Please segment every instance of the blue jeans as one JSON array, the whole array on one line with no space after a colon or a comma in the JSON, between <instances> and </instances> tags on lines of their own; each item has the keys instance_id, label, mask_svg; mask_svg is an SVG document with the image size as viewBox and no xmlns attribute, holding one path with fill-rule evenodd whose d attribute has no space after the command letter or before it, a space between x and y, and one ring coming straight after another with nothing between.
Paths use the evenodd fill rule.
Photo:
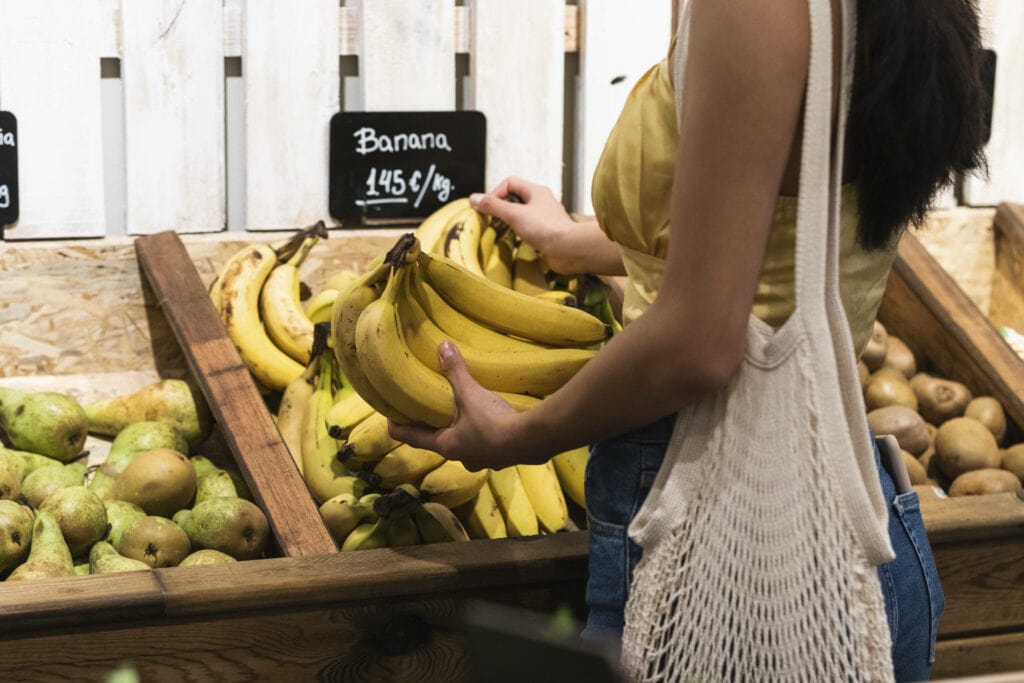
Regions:
<instances>
[{"instance_id":1,"label":"blue jeans","mask_svg":"<svg viewBox=\"0 0 1024 683\"><path fill-rule=\"evenodd\" d=\"M672 415L648 426L594 446L587 466L586 485L589 531L589 576L585 593L590 614L582 637L618 644L624 624L624 608L635 568L641 557L641 548L627 538L627 527L643 503L658 472L676 419ZM894 672L897 681L928 680L933 662L938 622L944 607L944 597L920 512L916 492L897 495L891 476L881 464L877 444L875 456L884 495L890 503L889 532L896 558L878 568L893 645Z\"/></svg>"}]
</instances>

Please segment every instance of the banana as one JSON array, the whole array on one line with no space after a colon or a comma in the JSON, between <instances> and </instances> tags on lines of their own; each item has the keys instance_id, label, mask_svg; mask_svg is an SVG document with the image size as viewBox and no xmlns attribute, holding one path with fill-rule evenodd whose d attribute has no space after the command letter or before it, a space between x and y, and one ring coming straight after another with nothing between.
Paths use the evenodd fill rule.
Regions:
<instances>
[{"instance_id":1,"label":"banana","mask_svg":"<svg viewBox=\"0 0 1024 683\"><path fill-rule=\"evenodd\" d=\"M312 398L319 365L319 360L308 364L303 374L289 382L282 394L277 413L277 426L288 449L300 472L303 473L302 444L302 439L305 426L305 412Z\"/></svg>"},{"instance_id":2,"label":"banana","mask_svg":"<svg viewBox=\"0 0 1024 683\"><path fill-rule=\"evenodd\" d=\"M486 260L482 260L484 273L488 279L505 288L512 288L512 272L515 248L514 242L515 237L511 230L506 229L506 232L498 237Z\"/></svg>"},{"instance_id":3,"label":"banana","mask_svg":"<svg viewBox=\"0 0 1024 683\"><path fill-rule=\"evenodd\" d=\"M425 499L452 508L459 506L473 499L486 483L490 473L489 469L476 472L469 471L460 461L446 460L445 462L425 475L419 486L419 490Z\"/></svg>"},{"instance_id":4,"label":"banana","mask_svg":"<svg viewBox=\"0 0 1024 683\"><path fill-rule=\"evenodd\" d=\"M338 494L352 491L354 477L348 474L342 463L337 460L338 443L327 432L326 416L333 404L333 392L332 387L334 356L325 350L319 357L319 372L317 385L307 407L301 445L304 478L308 488L316 501L321 504Z\"/></svg>"},{"instance_id":5,"label":"banana","mask_svg":"<svg viewBox=\"0 0 1024 683\"><path fill-rule=\"evenodd\" d=\"M533 295L541 294L548 291L549 287L546 276L546 270L539 255L533 247L527 243L521 242L516 249L512 271L512 288L517 291Z\"/></svg>"},{"instance_id":6,"label":"banana","mask_svg":"<svg viewBox=\"0 0 1024 683\"><path fill-rule=\"evenodd\" d=\"M353 530L367 517L369 512L365 506L358 502L358 498L354 494L344 493L335 496L325 502L320 506L319 511L322 519L329 532L337 544L342 544Z\"/></svg>"},{"instance_id":7,"label":"banana","mask_svg":"<svg viewBox=\"0 0 1024 683\"><path fill-rule=\"evenodd\" d=\"M375 508L376 501L382 497L382 493L367 493L359 498L359 504L363 505L367 510L366 521L371 522L376 521L378 518Z\"/></svg>"},{"instance_id":8,"label":"banana","mask_svg":"<svg viewBox=\"0 0 1024 683\"><path fill-rule=\"evenodd\" d=\"M376 521L363 523L355 527L345 539L340 548L342 552L381 548L388 546L388 529L391 521L379 517Z\"/></svg>"},{"instance_id":9,"label":"banana","mask_svg":"<svg viewBox=\"0 0 1024 683\"><path fill-rule=\"evenodd\" d=\"M351 268L343 268L334 274L328 277L324 284L324 289L333 289L340 292L348 289L360 276L359 272Z\"/></svg>"},{"instance_id":10,"label":"banana","mask_svg":"<svg viewBox=\"0 0 1024 683\"><path fill-rule=\"evenodd\" d=\"M387 541L389 547L402 547L416 545L422 542L416 522L410 514L404 514L390 517L387 532Z\"/></svg>"},{"instance_id":11,"label":"banana","mask_svg":"<svg viewBox=\"0 0 1024 683\"><path fill-rule=\"evenodd\" d=\"M223 303L221 292L221 288L225 273L230 269L238 268L234 264L247 258L249 254L249 247L243 247L232 254L223 265L212 281L208 289L213 304L218 313L222 313ZM286 249L295 237L290 237L275 242L271 242L269 246L276 254Z\"/></svg>"},{"instance_id":12,"label":"banana","mask_svg":"<svg viewBox=\"0 0 1024 683\"><path fill-rule=\"evenodd\" d=\"M278 347L294 359L305 365L309 360L313 339L313 324L306 315L300 302L300 292L299 267L319 240L319 236L313 235L305 239L295 254L286 261L275 266L267 278L260 292L259 305L260 313L268 335Z\"/></svg>"},{"instance_id":13,"label":"banana","mask_svg":"<svg viewBox=\"0 0 1024 683\"><path fill-rule=\"evenodd\" d=\"M538 519L519 474L516 466L511 466L498 470L492 471L488 484L505 520L508 536L513 537L533 536L539 533Z\"/></svg>"},{"instance_id":14,"label":"banana","mask_svg":"<svg viewBox=\"0 0 1024 683\"><path fill-rule=\"evenodd\" d=\"M568 518L568 508L554 467L550 460L542 465L517 465L516 468L540 524L546 532L553 533L565 528Z\"/></svg>"},{"instance_id":15,"label":"banana","mask_svg":"<svg viewBox=\"0 0 1024 683\"><path fill-rule=\"evenodd\" d=\"M588 446L584 446L555 455L552 459L552 462L562 489L571 500L582 508L586 509L585 496L585 472L587 462L590 456L590 452Z\"/></svg>"},{"instance_id":16,"label":"banana","mask_svg":"<svg viewBox=\"0 0 1024 683\"><path fill-rule=\"evenodd\" d=\"M482 539L489 539L506 538L508 534L504 519L491 490L490 486L483 486L474 499L455 510L471 538Z\"/></svg>"},{"instance_id":17,"label":"banana","mask_svg":"<svg viewBox=\"0 0 1024 683\"><path fill-rule=\"evenodd\" d=\"M443 456L433 451L413 447L403 443L397 446L376 463L373 471L379 478L379 486L386 489L393 489L402 484L411 484L419 488L421 482L426 475L446 462Z\"/></svg>"},{"instance_id":18,"label":"banana","mask_svg":"<svg viewBox=\"0 0 1024 683\"><path fill-rule=\"evenodd\" d=\"M411 513L423 542L428 544L440 542L459 541L468 541L469 537L461 523L454 513L443 505L433 502L424 502L414 507Z\"/></svg>"},{"instance_id":19,"label":"banana","mask_svg":"<svg viewBox=\"0 0 1024 683\"><path fill-rule=\"evenodd\" d=\"M461 344L455 340L474 379L489 390L544 396L553 393L575 375L594 355L597 351L571 348L562 348L496 352L481 351L469 344ZM398 298L398 316L401 322L406 343L415 356L425 365L437 373L441 372L437 349L440 342L451 338L428 318L416 300L407 292Z\"/></svg>"},{"instance_id":20,"label":"banana","mask_svg":"<svg viewBox=\"0 0 1024 683\"><path fill-rule=\"evenodd\" d=\"M441 257L420 251L417 259L425 282L429 284L456 309L486 325L505 333L548 344L565 347L586 347L607 339L607 326L597 318L579 309L560 305L505 288L483 277L476 276L465 269Z\"/></svg>"},{"instance_id":21,"label":"banana","mask_svg":"<svg viewBox=\"0 0 1024 683\"><path fill-rule=\"evenodd\" d=\"M439 247L439 243L443 249L442 237L451 229L450 221L455 215L464 210L471 208L468 197L451 201L441 207L421 222L415 233L423 250L434 251Z\"/></svg>"},{"instance_id":22,"label":"banana","mask_svg":"<svg viewBox=\"0 0 1024 683\"><path fill-rule=\"evenodd\" d=\"M304 309L304 314L309 321L314 324L321 322L330 322L333 305L339 294L339 290L332 288L326 288L311 297L306 303Z\"/></svg>"},{"instance_id":23,"label":"banana","mask_svg":"<svg viewBox=\"0 0 1024 683\"><path fill-rule=\"evenodd\" d=\"M357 393L353 391L336 401L326 416L329 434L336 439L345 439L354 427L377 412Z\"/></svg>"},{"instance_id":24,"label":"banana","mask_svg":"<svg viewBox=\"0 0 1024 683\"><path fill-rule=\"evenodd\" d=\"M444 237L443 248L434 250L464 267L471 272L483 277L484 273L478 255L479 248L484 224L483 217L473 209L468 208L455 215L450 223L450 227Z\"/></svg>"},{"instance_id":25,"label":"banana","mask_svg":"<svg viewBox=\"0 0 1024 683\"><path fill-rule=\"evenodd\" d=\"M342 460L351 460L359 462L375 462L380 460L389 452L398 446L399 442L390 437L387 427L388 418L380 413L375 413L358 424L349 432L347 440L340 447L336 456Z\"/></svg>"},{"instance_id":26,"label":"banana","mask_svg":"<svg viewBox=\"0 0 1024 683\"><path fill-rule=\"evenodd\" d=\"M562 305L573 307L578 307L578 302L576 296L570 292L561 290L547 290L534 294L534 296Z\"/></svg>"},{"instance_id":27,"label":"banana","mask_svg":"<svg viewBox=\"0 0 1024 683\"><path fill-rule=\"evenodd\" d=\"M493 250L498 237L498 233L494 226L488 221L484 226L481 235L478 248L477 259L482 266L487 263Z\"/></svg>"}]
</instances>

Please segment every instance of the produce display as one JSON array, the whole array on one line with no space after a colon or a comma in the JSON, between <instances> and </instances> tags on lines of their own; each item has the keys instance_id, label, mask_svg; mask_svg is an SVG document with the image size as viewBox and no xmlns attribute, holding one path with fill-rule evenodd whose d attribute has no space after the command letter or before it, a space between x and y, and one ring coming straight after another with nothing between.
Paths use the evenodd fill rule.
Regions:
<instances>
[{"instance_id":1,"label":"produce display","mask_svg":"<svg viewBox=\"0 0 1024 683\"><path fill-rule=\"evenodd\" d=\"M208 437L212 425L208 408L186 382L169 378L145 387L136 392L82 405L70 396L57 392L29 392L0 387L0 427L5 441L0 450L0 577L8 581L126 571L252 559L263 556L269 530L265 515L254 503L239 474L219 467L195 450ZM83 448L88 433L113 437L103 464L87 467Z\"/></svg>"},{"instance_id":2,"label":"produce display","mask_svg":"<svg viewBox=\"0 0 1024 683\"><path fill-rule=\"evenodd\" d=\"M893 434L899 442L911 482L922 496L937 497L977 495L1021 490L1024 479L1024 442L1017 442L1000 401L990 396L977 396L964 384L921 370L923 364L903 340L889 332L876 320L872 336L859 364L860 375L869 425L876 434Z\"/></svg>"},{"instance_id":3,"label":"produce display","mask_svg":"<svg viewBox=\"0 0 1024 683\"><path fill-rule=\"evenodd\" d=\"M279 430L332 536L342 550L444 541L554 533L573 526L569 503L584 508L583 476L589 452L585 447L557 455L548 463L474 472L436 453L396 442L387 433L387 420L440 427L450 423L455 409L451 386L441 373L436 348L445 338L456 342L476 380L522 410L566 383L619 327L611 306L608 285L591 276L567 278L546 271L537 253L519 241L508 227L475 211L464 197L446 204L359 273L347 270L335 274L303 303L297 268L315 244L326 236L321 223L274 244L245 246L229 258L210 287L211 298L241 356L273 408Z\"/></svg>"}]
</instances>

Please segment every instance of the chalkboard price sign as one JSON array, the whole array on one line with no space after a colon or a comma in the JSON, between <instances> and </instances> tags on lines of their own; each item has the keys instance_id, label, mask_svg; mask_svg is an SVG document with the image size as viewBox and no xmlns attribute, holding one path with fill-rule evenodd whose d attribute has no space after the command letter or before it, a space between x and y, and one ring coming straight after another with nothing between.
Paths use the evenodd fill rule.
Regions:
<instances>
[{"instance_id":1,"label":"chalkboard price sign","mask_svg":"<svg viewBox=\"0 0 1024 683\"><path fill-rule=\"evenodd\" d=\"M329 209L332 216L343 221L357 221L364 224L410 221L425 217L449 201L483 190L486 136L486 122L482 112L466 111L444 112L342 112L332 116L330 132Z\"/></svg>"},{"instance_id":2,"label":"chalkboard price sign","mask_svg":"<svg viewBox=\"0 0 1024 683\"><path fill-rule=\"evenodd\" d=\"M13 113L0 111L0 226L11 224L17 221L19 216L17 162L17 122Z\"/></svg>"}]
</instances>

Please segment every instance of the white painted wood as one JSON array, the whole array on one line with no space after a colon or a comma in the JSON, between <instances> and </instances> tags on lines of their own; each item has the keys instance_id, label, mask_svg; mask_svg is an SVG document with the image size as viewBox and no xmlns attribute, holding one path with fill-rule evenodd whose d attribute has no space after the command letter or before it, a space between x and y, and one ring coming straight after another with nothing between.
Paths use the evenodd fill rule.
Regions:
<instances>
[{"instance_id":1,"label":"white painted wood","mask_svg":"<svg viewBox=\"0 0 1024 683\"><path fill-rule=\"evenodd\" d=\"M362 106L365 111L422 111L455 109L455 0L358 0L360 27L359 78Z\"/></svg>"},{"instance_id":2,"label":"white painted wood","mask_svg":"<svg viewBox=\"0 0 1024 683\"><path fill-rule=\"evenodd\" d=\"M244 6L243 72L246 89L246 219L248 229L263 230L301 227L322 219L328 222L328 163L330 118L339 109L339 33L325 28L338 26L338 0L295 0L291 2L269 2L262 0L247 0Z\"/></svg>"},{"instance_id":3,"label":"white painted wood","mask_svg":"<svg viewBox=\"0 0 1024 683\"><path fill-rule=\"evenodd\" d=\"M579 56L580 68L576 108L577 112L575 180L572 207L578 212L588 214L593 212L591 201L591 179L607 136L617 119L627 95L646 70L667 55L671 34L671 3L666 0L579 0Z\"/></svg>"},{"instance_id":4,"label":"white painted wood","mask_svg":"<svg viewBox=\"0 0 1024 683\"><path fill-rule=\"evenodd\" d=\"M548 186L559 198L562 191L562 168L564 93L564 43L565 23L564 0L520 0L512 4L506 0L470 0L470 71L467 108L482 111L487 119L486 190L507 176L517 175Z\"/></svg>"},{"instance_id":5,"label":"white painted wood","mask_svg":"<svg viewBox=\"0 0 1024 683\"><path fill-rule=\"evenodd\" d=\"M128 234L150 234L168 229L184 233L224 230L226 222L224 99L223 12L220 0L149 0L145 2L125 2L123 8L123 58L121 71L125 98L125 139L127 194L126 223Z\"/></svg>"},{"instance_id":6,"label":"white painted wood","mask_svg":"<svg viewBox=\"0 0 1024 683\"><path fill-rule=\"evenodd\" d=\"M5 239L12 240L58 237L96 237L105 234L105 222L98 40L98 4L73 0L0 0L0 108L13 112L18 119L19 149L20 222L5 230Z\"/></svg>"},{"instance_id":7,"label":"white painted wood","mask_svg":"<svg viewBox=\"0 0 1024 683\"><path fill-rule=\"evenodd\" d=\"M1020 76L1024 70L1024 3L1020 0L983 0L980 4L986 47L996 51L996 75L993 106L992 134L986 149L989 166L989 178L969 177L964 182L964 199L967 204L978 206L993 205L1003 201L1024 202L1024 136L1021 125L1024 120L1024 79Z\"/></svg>"}]
</instances>

